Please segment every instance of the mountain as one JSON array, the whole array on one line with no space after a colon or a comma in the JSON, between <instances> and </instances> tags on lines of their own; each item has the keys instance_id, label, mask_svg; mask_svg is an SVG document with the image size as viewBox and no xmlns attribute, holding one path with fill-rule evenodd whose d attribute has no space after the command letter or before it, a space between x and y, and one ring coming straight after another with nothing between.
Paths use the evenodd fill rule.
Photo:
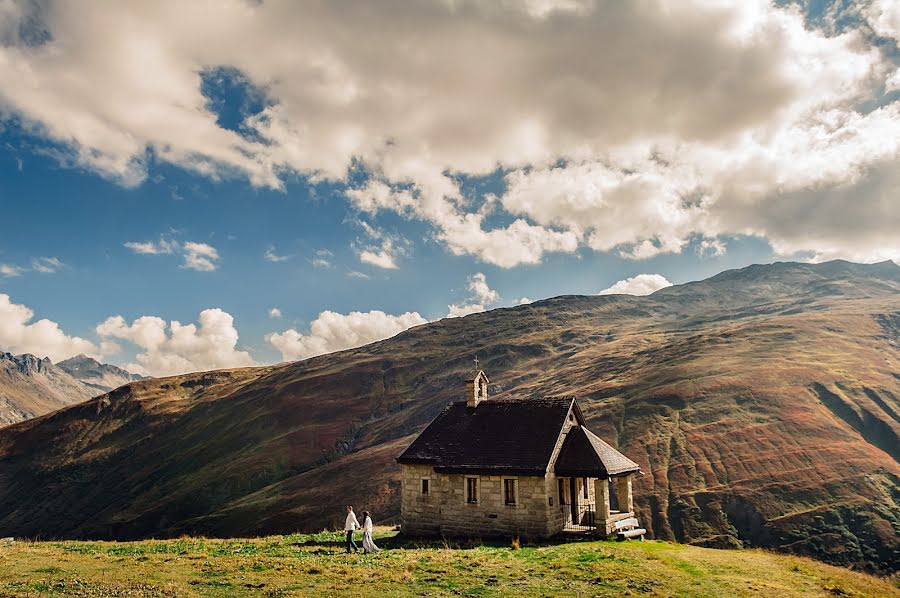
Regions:
<instances>
[{"instance_id":1,"label":"mountain","mask_svg":"<svg viewBox=\"0 0 900 598\"><path fill-rule=\"evenodd\" d=\"M45 414L63 407L78 403L107 392L119 386L143 378L114 366L102 364L82 354L54 365L48 357L42 359L30 354L14 355L0 351L0 427Z\"/></svg>"},{"instance_id":2,"label":"mountain","mask_svg":"<svg viewBox=\"0 0 900 598\"><path fill-rule=\"evenodd\" d=\"M778 263L725 272L706 280L664 289L650 296L569 296L422 325L365 347L277 366L225 370L135 382L87 402L0 430L0 532L16 536L119 539L197 534L227 536L318 530L338 522L345 503L374 511L382 522L398 515L399 470L393 459L446 404L461 397L476 353L492 381L491 396L576 394L591 429L641 465L644 475L635 482L635 501L643 525L655 537L714 547L762 546L805 554L833 563L881 572L898 571L900 556L900 268L889 262L871 265L833 262L821 264Z\"/></svg>"},{"instance_id":3,"label":"mountain","mask_svg":"<svg viewBox=\"0 0 900 598\"><path fill-rule=\"evenodd\" d=\"M85 384L98 390L100 395L130 382L144 379L145 377L137 374L133 374L119 367L107 364L102 364L96 360L80 353L79 355L57 363L58 367Z\"/></svg>"}]
</instances>

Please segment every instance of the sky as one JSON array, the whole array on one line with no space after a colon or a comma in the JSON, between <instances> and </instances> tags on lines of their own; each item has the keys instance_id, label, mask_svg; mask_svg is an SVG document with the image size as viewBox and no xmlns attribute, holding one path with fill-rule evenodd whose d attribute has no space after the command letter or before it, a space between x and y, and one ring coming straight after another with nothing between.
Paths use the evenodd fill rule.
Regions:
<instances>
[{"instance_id":1,"label":"sky","mask_svg":"<svg viewBox=\"0 0 900 598\"><path fill-rule=\"evenodd\" d=\"M890 0L788 2L699 0L459 0L308 2L231 0L212 2L65 2L0 0L0 350L63 359L81 353L153 376L301 359L378 340L425 322L567 294L644 293L750 264L786 260L900 260L900 3Z\"/></svg>"}]
</instances>

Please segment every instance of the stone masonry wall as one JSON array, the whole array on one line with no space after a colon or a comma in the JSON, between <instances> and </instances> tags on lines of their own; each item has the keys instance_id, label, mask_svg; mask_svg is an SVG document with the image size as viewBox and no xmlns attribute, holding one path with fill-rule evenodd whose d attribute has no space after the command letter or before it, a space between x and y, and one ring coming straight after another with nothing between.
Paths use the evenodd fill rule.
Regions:
<instances>
[{"instance_id":1,"label":"stone masonry wall","mask_svg":"<svg viewBox=\"0 0 900 598\"><path fill-rule=\"evenodd\" d=\"M546 477L520 476L479 475L479 503L471 504L466 501L465 474L438 474L428 465L402 465L402 531L411 535L436 535L476 537L515 536L538 538L550 535L548 524L549 510ZM502 479L513 476L518 482L517 505L504 505ZM421 479L429 478L429 495L421 495Z\"/></svg>"},{"instance_id":2,"label":"stone masonry wall","mask_svg":"<svg viewBox=\"0 0 900 598\"><path fill-rule=\"evenodd\" d=\"M449 475L441 482L449 487L442 495L442 533L449 536L468 536L475 537L506 536L543 537L547 535L547 498L544 478L535 476L518 476L518 500L516 505L505 505L502 492L502 480L505 476L479 476L479 503L471 504L466 502L464 475Z\"/></svg>"},{"instance_id":3,"label":"stone masonry wall","mask_svg":"<svg viewBox=\"0 0 900 598\"><path fill-rule=\"evenodd\" d=\"M401 466L402 472L401 507L401 528L403 532L412 535L436 535L440 534L441 512L441 494L440 475L434 472L432 467L427 465L413 465L405 464ZM428 479L430 487L428 495L421 495L421 482L423 478Z\"/></svg>"}]
</instances>

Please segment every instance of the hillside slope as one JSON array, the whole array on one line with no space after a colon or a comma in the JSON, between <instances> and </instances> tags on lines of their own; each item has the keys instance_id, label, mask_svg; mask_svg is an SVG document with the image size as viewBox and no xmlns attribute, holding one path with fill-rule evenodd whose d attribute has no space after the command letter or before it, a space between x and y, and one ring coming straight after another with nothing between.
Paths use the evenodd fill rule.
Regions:
<instances>
[{"instance_id":1,"label":"hillside slope","mask_svg":"<svg viewBox=\"0 0 900 598\"><path fill-rule=\"evenodd\" d=\"M705 281L665 289L650 296L565 297L419 326L381 343L297 363L195 374L137 382L74 407L0 430L0 529L8 534L51 537L130 538L194 533L223 536L317 530L338 520L343 503L353 502L388 519L398 514L398 469L392 459L448 402L459 398L476 352L492 380L492 395L577 394L590 428L640 464L645 475L636 481L635 496L642 523L656 537L704 545L774 547L883 573L898 570L900 558L900 269L892 263L869 265L831 262L824 264L776 264L726 272Z\"/></svg>"},{"instance_id":2,"label":"hillside slope","mask_svg":"<svg viewBox=\"0 0 900 598\"><path fill-rule=\"evenodd\" d=\"M0 351L0 427L42 415L105 393L117 387L143 378L115 366L100 363L93 359L82 355L54 364L47 358L42 359L30 354L14 355Z\"/></svg>"}]
</instances>

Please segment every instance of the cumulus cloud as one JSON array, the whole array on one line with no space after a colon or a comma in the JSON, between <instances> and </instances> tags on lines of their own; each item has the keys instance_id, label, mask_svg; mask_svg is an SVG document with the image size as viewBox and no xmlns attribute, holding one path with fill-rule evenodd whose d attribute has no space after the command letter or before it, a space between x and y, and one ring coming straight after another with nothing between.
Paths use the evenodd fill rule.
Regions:
<instances>
[{"instance_id":1,"label":"cumulus cloud","mask_svg":"<svg viewBox=\"0 0 900 598\"><path fill-rule=\"evenodd\" d=\"M49 357L52 361L57 362L81 353L100 359L104 352L102 348L92 342L82 338L66 334L56 322L46 319L42 319L32 322L35 313L28 306L13 303L8 294L0 294L0 349L14 353L30 353L40 357Z\"/></svg>"},{"instance_id":2,"label":"cumulus cloud","mask_svg":"<svg viewBox=\"0 0 900 598\"><path fill-rule=\"evenodd\" d=\"M188 242L183 245L184 262L181 267L186 269L190 269L200 271L213 271L217 269L217 262L219 259L219 255L216 249L209 244L192 242Z\"/></svg>"},{"instance_id":3,"label":"cumulus cloud","mask_svg":"<svg viewBox=\"0 0 900 598\"><path fill-rule=\"evenodd\" d=\"M164 255L179 254L184 258L181 268L199 271L213 271L217 269L220 257L217 250L209 244L189 241L184 243L165 237L160 237L159 241L131 242L124 243L125 247L140 255Z\"/></svg>"},{"instance_id":4,"label":"cumulus cloud","mask_svg":"<svg viewBox=\"0 0 900 598\"><path fill-rule=\"evenodd\" d=\"M397 269L398 267L395 260L393 242L389 239L384 239L379 248L371 248L360 251L359 256L360 261L363 263L386 269Z\"/></svg>"},{"instance_id":5,"label":"cumulus cloud","mask_svg":"<svg viewBox=\"0 0 900 598\"><path fill-rule=\"evenodd\" d=\"M273 346L280 351L285 361L292 361L341 350L357 347L393 336L404 330L428 321L416 312L408 312L398 315L390 315L382 311L374 310L367 312L352 312L348 314L342 314L331 311L322 311L310 325L310 330L307 335L292 329L267 335L266 340Z\"/></svg>"},{"instance_id":6,"label":"cumulus cloud","mask_svg":"<svg viewBox=\"0 0 900 598\"><path fill-rule=\"evenodd\" d=\"M485 274L479 272L469 277L467 287L480 302L487 304L496 303L500 298L499 293L488 286Z\"/></svg>"},{"instance_id":7,"label":"cumulus cloud","mask_svg":"<svg viewBox=\"0 0 900 598\"><path fill-rule=\"evenodd\" d=\"M446 316L448 318L464 317L471 314L484 312L486 309L484 305L473 303L467 304L452 304L448 305L448 312Z\"/></svg>"},{"instance_id":8,"label":"cumulus cloud","mask_svg":"<svg viewBox=\"0 0 900 598\"><path fill-rule=\"evenodd\" d=\"M397 259L406 254L407 242L399 236L389 234L364 222L359 222L369 240L370 241L357 248L359 258L362 263L385 269L398 269Z\"/></svg>"},{"instance_id":9,"label":"cumulus cloud","mask_svg":"<svg viewBox=\"0 0 900 598\"><path fill-rule=\"evenodd\" d=\"M248 352L237 350L238 334L231 315L220 309L204 309L199 316L199 325L191 324L184 325L174 320L168 323L161 318L152 316L139 317L130 324L121 316L111 316L96 327L96 333L102 337L120 339L134 344L139 350L135 363L130 363L125 366L129 370L159 377L189 372L256 365Z\"/></svg>"},{"instance_id":10,"label":"cumulus cloud","mask_svg":"<svg viewBox=\"0 0 900 598\"><path fill-rule=\"evenodd\" d=\"M527 297L521 297L520 299L516 300L515 305L524 305L529 304L533 302L533 300Z\"/></svg>"},{"instance_id":11,"label":"cumulus cloud","mask_svg":"<svg viewBox=\"0 0 900 598\"><path fill-rule=\"evenodd\" d=\"M282 317L282 313L280 309L276 307L272 307L268 312L269 317L273 319L277 319Z\"/></svg>"},{"instance_id":12,"label":"cumulus cloud","mask_svg":"<svg viewBox=\"0 0 900 598\"><path fill-rule=\"evenodd\" d=\"M863 9L863 13L870 25L877 35L888 38L900 41L900 6L893 0L875 0Z\"/></svg>"},{"instance_id":13,"label":"cumulus cloud","mask_svg":"<svg viewBox=\"0 0 900 598\"><path fill-rule=\"evenodd\" d=\"M599 295L603 295L624 294L641 296L650 294L660 289L668 287L673 285L666 278L658 274L640 274L633 277L618 281L610 287L597 293Z\"/></svg>"},{"instance_id":14,"label":"cumulus cloud","mask_svg":"<svg viewBox=\"0 0 900 598\"><path fill-rule=\"evenodd\" d=\"M499 293L489 287L485 274L479 272L468 277L467 282L467 288L471 294L468 300L460 304L454 304L448 305L448 313L446 317L462 317L469 314L482 312L486 310L486 305L496 303L500 298Z\"/></svg>"},{"instance_id":15,"label":"cumulus cloud","mask_svg":"<svg viewBox=\"0 0 900 598\"><path fill-rule=\"evenodd\" d=\"M691 239L752 234L769 240L778 252L869 258L900 255L894 231L900 228L900 205L888 199L899 168L900 101L881 95L896 77L897 65L859 29L826 32L807 28L800 10L788 3L760 0L709 2L530 0L522 2L380 2L376 11L367 2L262 3L86 2L4 5L0 40L0 109L65 147L67 160L130 186L145 180L150 156L212 178L243 175L254 185L281 189L288 175L345 183L354 209L370 215L385 211L426 222L449 252L504 267L539 263L548 252L573 253L584 247L637 259L683 250ZM246 116L238 131L222 127L202 85L204 71L224 66L267 95L264 109ZM864 4L863 16L878 36L896 39L900 28L896 2L876 0ZM499 173L506 178L506 189L497 200L463 194L459 180ZM380 268L396 265L395 255L380 242L360 249L360 258ZM22 35L35 20L48 32L40 39ZM195 264L206 269L216 261L207 256ZM347 175L359 165L365 176Z\"/></svg>"}]
</instances>

